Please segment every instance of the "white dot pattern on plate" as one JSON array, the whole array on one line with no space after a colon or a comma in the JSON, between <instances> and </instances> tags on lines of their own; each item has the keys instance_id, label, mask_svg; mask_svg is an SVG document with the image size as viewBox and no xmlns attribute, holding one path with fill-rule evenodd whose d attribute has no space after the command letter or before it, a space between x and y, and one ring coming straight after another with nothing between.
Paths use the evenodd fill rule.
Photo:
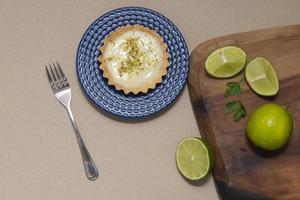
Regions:
<instances>
[{"instance_id":1,"label":"white dot pattern on plate","mask_svg":"<svg viewBox=\"0 0 300 200\"><path fill-rule=\"evenodd\" d=\"M124 118L139 118L148 116L161 111L171 104L181 92L186 82L187 78L189 62L189 53L184 38L174 24L167 18L155 11L144 8L136 7L126 7L113 10L100 17L91 24L84 34L80 42L77 53L76 62L76 67L79 81L86 95L96 106L109 113ZM109 86L106 79L102 77L102 72L99 67L99 63L98 58L100 54L99 48L109 33L117 28L129 24L139 24L156 31L164 40L168 47L167 51L170 55L168 73L163 79L162 83L158 84L155 89L149 90L147 94L132 95L134 94L125 95L122 91L117 91L113 86Z\"/></svg>"}]
</instances>

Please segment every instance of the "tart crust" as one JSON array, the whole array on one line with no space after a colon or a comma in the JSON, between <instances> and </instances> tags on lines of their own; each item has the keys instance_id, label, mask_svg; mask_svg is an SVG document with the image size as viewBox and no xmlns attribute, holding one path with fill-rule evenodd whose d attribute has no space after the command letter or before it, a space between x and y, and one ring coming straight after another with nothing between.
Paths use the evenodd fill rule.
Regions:
<instances>
[{"instance_id":1,"label":"tart crust","mask_svg":"<svg viewBox=\"0 0 300 200\"><path fill-rule=\"evenodd\" d=\"M167 51L167 46L163 39L159 34L152 30L148 28L141 25L127 25L117 28L114 32L109 33L108 37L104 40L104 44L100 48L101 54L98 59L100 62L100 67L103 71L103 76L108 79L108 84L114 86L118 90L122 90L126 94L131 93L137 94L140 92L147 93L149 89L154 89L158 83L162 82L162 77L166 75L169 64L168 58L171 57ZM162 53L162 59L157 67L160 67L159 73L156 77L151 80L147 81L145 84L133 87L131 87L118 83L113 76L108 68L107 58L105 58L104 54L107 50L108 45L113 44L115 40L125 33L129 31L133 31L135 30L143 32L150 34L157 42L159 42Z\"/></svg>"}]
</instances>

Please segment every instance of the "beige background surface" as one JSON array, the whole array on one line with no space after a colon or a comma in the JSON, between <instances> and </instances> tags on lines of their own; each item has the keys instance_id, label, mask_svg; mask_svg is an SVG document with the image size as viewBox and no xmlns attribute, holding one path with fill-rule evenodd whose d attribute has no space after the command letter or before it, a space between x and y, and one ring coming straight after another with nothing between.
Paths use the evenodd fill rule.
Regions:
<instances>
[{"instance_id":1,"label":"beige background surface","mask_svg":"<svg viewBox=\"0 0 300 200\"><path fill-rule=\"evenodd\" d=\"M56 199L75 200L84 199L89 200L102 199L109 200L130 199L135 200L166 199L181 200L218 199L212 179L199 186L194 186L186 182L177 172L174 157L177 142L183 137L199 135L190 104L187 87L174 106L165 113L150 121L135 124L119 122L106 117L90 105L80 90L75 71L75 56L79 41L86 28L99 16L112 9L123 6L144 6L159 11L171 19L182 32L191 51L201 42L214 37L232 33L274 26L300 23L300 0L251 0L216 0L202 1L198 0L172 1L108 1L102 0L66 1L0 0L0 164L0 200L51 200ZM95 182L88 182L85 176L77 143L65 112L52 95L43 66L56 60L60 61L71 83L73 95L73 111L87 145L100 171L100 178Z\"/></svg>"}]
</instances>

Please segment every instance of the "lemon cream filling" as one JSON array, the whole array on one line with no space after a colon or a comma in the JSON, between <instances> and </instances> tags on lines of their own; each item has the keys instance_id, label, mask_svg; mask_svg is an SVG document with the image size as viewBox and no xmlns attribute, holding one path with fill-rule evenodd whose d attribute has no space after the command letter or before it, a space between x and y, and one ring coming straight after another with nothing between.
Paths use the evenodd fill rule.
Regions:
<instances>
[{"instance_id":1,"label":"lemon cream filling","mask_svg":"<svg viewBox=\"0 0 300 200\"><path fill-rule=\"evenodd\" d=\"M152 34L147 31L145 31L138 29L130 29L132 30L125 31L109 40L105 45L105 47L102 52L102 58L100 61L105 65L106 75L113 85L117 85L122 89L128 90L125 93L132 91L136 94L139 87L142 92L146 86L153 89L153 84L156 84L166 72L167 54L165 45L157 38L158 36Z\"/></svg>"}]
</instances>

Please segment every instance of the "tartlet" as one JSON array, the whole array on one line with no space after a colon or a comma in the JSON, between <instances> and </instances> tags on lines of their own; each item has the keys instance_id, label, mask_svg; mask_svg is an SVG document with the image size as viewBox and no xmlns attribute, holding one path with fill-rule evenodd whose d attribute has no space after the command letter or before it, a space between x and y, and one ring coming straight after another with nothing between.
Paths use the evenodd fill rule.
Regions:
<instances>
[{"instance_id":1,"label":"tartlet","mask_svg":"<svg viewBox=\"0 0 300 200\"><path fill-rule=\"evenodd\" d=\"M104 41L104 43L100 48L101 53L99 57L100 67L103 71L103 76L108 79L108 84L114 86L118 90L122 90L125 94L132 93L137 94L140 92L147 93L149 89L154 89L158 83L162 82L162 77L167 74L167 68L169 65L169 60L168 62L169 55L167 51L167 45L163 42L163 38L156 32L140 25L128 25L117 28L114 32L113 30Z\"/></svg>"}]
</instances>

